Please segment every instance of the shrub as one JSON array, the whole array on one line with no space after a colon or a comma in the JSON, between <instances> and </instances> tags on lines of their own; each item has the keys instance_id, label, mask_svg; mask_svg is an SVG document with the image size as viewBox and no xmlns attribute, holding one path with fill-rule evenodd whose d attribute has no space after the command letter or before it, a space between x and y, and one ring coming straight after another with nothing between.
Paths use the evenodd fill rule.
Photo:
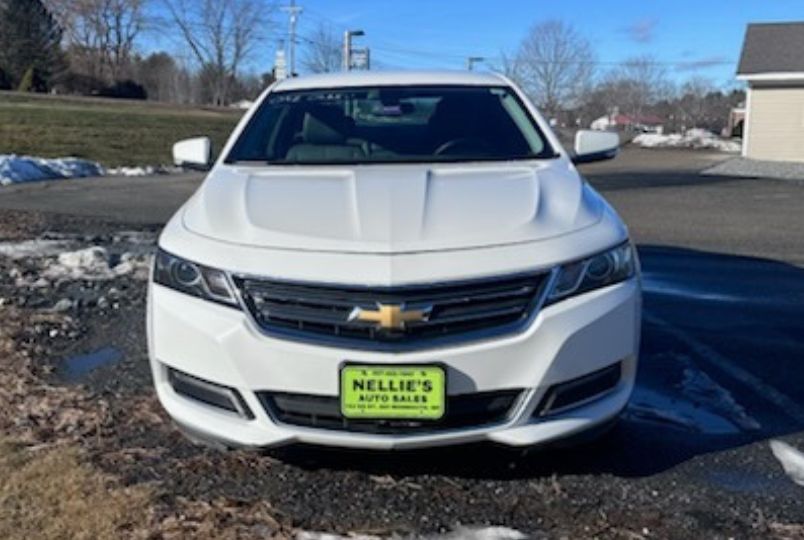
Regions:
<instances>
[{"instance_id":1,"label":"shrub","mask_svg":"<svg viewBox=\"0 0 804 540\"><path fill-rule=\"evenodd\" d=\"M99 92L99 95L105 97L143 100L147 99L147 92L143 86L131 80L116 81L112 86L105 88Z\"/></svg>"}]
</instances>

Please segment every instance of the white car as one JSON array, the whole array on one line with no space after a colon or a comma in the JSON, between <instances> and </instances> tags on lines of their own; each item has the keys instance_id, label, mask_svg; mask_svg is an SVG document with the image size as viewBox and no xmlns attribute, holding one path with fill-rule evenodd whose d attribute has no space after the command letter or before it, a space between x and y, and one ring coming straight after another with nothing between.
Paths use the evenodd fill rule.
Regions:
<instances>
[{"instance_id":1,"label":"white car","mask_svg":"<svg viewBox=\"0 0 804 540\"><path fill-rule=\"evenodd\" d=\"M210 170L210 142L204 137L175 144L176 164L209 169L205 182L168 223L160 238L149 290L148 325L150 359L157 395L170 416L193 438L227 447L266 447L296 443L379 449L399 449L484 441L524 447L564 438L609 423L625 408L634 383L640 331L641 299L638 264L626 227L612 209L577 172L573 163L612 158L618 149L616 134L579 132L574 154L566 152L535 108L511 81L493 74L437 72L374 73L364 72L286 79L271 86L244 117Z\"/></svg>"}]
</instances>

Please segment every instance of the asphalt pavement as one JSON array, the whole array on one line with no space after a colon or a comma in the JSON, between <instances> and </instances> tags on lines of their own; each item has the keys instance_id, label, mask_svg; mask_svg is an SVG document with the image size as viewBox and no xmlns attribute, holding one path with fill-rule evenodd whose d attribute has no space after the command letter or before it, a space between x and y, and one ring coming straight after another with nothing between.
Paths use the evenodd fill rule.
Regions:
<instances>
[{"instance_id":1,"label":"asphalt pavement","mask_svg":"<svg viewBox=\"0 0 804 540\"><path fill-rule=\"evenodd\" d=\"M679 150L651 150L627 148L616 160L584 166L581 170L598 190L612 203L628 224L635 240L641 245L665 245L732 254L752 255L804 264L804 186L804 182L703 176L698 173L730 157L724 154ZM95 178L13 185L0 188L0 208L106 218L122 223L162 225L197 188L203 176L198 173L183 174L140 177Z\"/></svg>"},{"instance_id":2,"label":"asphalt pavement","mask_svg":"<svg viewBox=\"0 0 804 540\"><path fill-rule=\"evenodd\" d=\"M787 477L769 448L770 439L783 439L804 451L804 192L804 183L701 176L700 171L725 159L723 155L699 152L627 149L618 160L584 167L582 171L624 217L639 248L644 275L644 325L637 388L622 421L607 435L591 445L561 451L537 450L534 458L511 462L485 450L466 450L458 460L454 450L396 455L392 463L384 456L302 449L281 454L296 489L311 489L304 507L308 515L337 516L331 520L371 520L371 509L355 504L361 488L354 471L422 480L423 474L446 480L485 502L493 489L505 494L477 514L496 523L527 528L526 499L541 496L545 478L558 477L580 507L619 512L617 497L632 501L636 492L662 499L688 528L678 531L680 538L697 531L734 531L738 524L759 519L804 524L803 488ZM162 224L199 184L198 174L166 177L89 179L0 188L0 208L101 217L125 224ZM228 488L244 498L260 492L286 511L296 503L286 485L255 474ZM427 490L411 491L405 504L389 507L399 521L415 522L423 516L444 516L453 510L433 507L435 495ZM319 480L334 475L347 486L339 497ZM583 503L584 488L599 494L600 500ZM582 519L565 508L565 519Z\"/></svg>"}]
</instances>

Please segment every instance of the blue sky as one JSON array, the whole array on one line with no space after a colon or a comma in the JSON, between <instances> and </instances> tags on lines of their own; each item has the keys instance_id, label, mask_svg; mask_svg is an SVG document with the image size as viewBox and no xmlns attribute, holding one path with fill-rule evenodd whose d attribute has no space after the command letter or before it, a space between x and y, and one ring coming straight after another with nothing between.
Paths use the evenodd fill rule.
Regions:
<instances>
[{"instance_id":1,"label":"blue sky","mask_svg":"<svg viewBox=\"0 0 804 540\"><path fill-rule=\"evenodd\" d=\"M462 68L468 55L498 58L501 52L513 50L531 25L543 20L560 19L571 24L591 42L604 69L631 56L650 55L667 64L668 73L679 82L693 75L703 76L724 87L733 83L746 23L758 22L804 20L804 0L606 0L602 1L552 0L296 0L303 9L298 30L303 36L322 21L332 25L337 31L359 28L367 32L361 43L372 47L372 58L381 68ZM252 69L264 71L272 67L274 46L271 42L249 60ZM282 37L287 27L286 15L279 13L276 18L275 37Z\"/></svg>"}]
</instances>

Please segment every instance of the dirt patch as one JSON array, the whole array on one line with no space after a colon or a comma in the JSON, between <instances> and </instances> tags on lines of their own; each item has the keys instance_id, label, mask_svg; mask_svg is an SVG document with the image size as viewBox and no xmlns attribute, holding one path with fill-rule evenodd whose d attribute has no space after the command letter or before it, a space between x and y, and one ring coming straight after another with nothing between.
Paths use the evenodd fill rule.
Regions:
<instances>
[{"instance_id":1,"label":"dirt patch","mask_svg":"<svg viewBox=\"0 0 804 540\"><path fill-rule=\"evenodd\" d=\"M168 471L163 468L155 475L151 465L171 454L164 445L186 447L178 456L195 450L177 435L151 392L143 341L145 276L134 263L116 272L120 265L131 264L134 258L116 257L114 252L130 253L133 245L152 247L153 236L118 231L111 235L76 236L72 233L60 233L52 238L41 238L42 233L53 236L52 229L33 219L32 227L40 236L31 240L35 249L18 257L14 249L6 249L0 263L0 397L0 538L251 538L289 538L295 530L266 501L233 498L214 493L177 497L161 479ZM126 356L125 365L93 369L77 382L64 377L59 367L76 352L84 351L98 340L113 340ZM103 246L106 256L67 266L70 271L47 274L48 270L73 260L62 255L83 246ZM2 228L4 247L25 239L21 229Z\"/></svg>"}]
</instances>

